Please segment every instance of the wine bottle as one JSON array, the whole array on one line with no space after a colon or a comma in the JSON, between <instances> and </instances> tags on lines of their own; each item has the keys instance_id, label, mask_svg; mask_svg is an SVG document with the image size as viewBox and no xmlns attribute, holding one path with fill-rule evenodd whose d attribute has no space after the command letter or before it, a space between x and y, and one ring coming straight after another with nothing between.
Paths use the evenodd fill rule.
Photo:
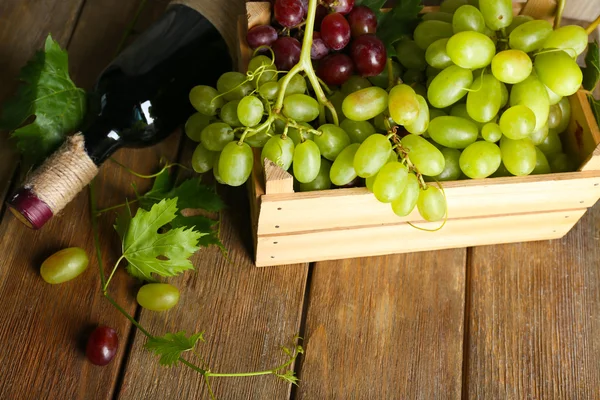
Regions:
<instances>
[{"instance_id":1,"label":"wine bottle","mask_svg":"<svg viewBox=\"0 0 600 400\"><path fill-rule=\"evenodd\" d=\"M165 14L130 45L106 68L97 81L95 89L89 97L88 111L81 132L69 137L64 144L27 178L25 184L10 197L7 203L14 215L29 227L39 229L53 216L63 209L97 174L99 166L117 150L123 147L143 147L152 145L166 138L193 112L188 96L190 89L196 85L207 84L213 85L222 73L231 69L232 61L228 47L233 45L232 36L220 33L225 29L221 19L214 25L196 6L203 5L199 0L181 0L171 3Z\"/></svg>"}]
</instances>

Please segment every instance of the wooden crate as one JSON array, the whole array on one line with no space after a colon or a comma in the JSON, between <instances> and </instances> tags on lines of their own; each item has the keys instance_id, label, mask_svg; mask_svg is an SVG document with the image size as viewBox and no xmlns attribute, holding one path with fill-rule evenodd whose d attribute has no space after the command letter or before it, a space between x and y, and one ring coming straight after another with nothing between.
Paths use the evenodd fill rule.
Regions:
<instances>
[{"instance_id":1,"label":"wooden crate","mask_svg":"<svg viewBox=\"0 0 600 400\"><path fill-rule=\"evenodd\" d=\"M268 160L260 160L260 152L256 153L253 174L248 184L255 249L255 264L260 267L305 262L504 243L553 239L563 237L600 197L600 133L584 92L579 92L570 98L572 117L568 130L562 136L564 148L581 165L577 172L542 175L443 182L448 204L448 219L443 229L433 232L418 230L408 223L427 229L434 229L440 226L440 222L430 223L423 220L416 209L407 217L398 217L392 211L390 205L381 203L365 188L336 189L321 191L294 193L292 176ZM248 15L239 20L240 43L239 66L244 71L251 53L245 45L245 34L247 27L268 23L270 18L269 3L251 3L247 4ZM527 7L522 4L515 4L515 13Z\"/></svg>"}]
</instances>

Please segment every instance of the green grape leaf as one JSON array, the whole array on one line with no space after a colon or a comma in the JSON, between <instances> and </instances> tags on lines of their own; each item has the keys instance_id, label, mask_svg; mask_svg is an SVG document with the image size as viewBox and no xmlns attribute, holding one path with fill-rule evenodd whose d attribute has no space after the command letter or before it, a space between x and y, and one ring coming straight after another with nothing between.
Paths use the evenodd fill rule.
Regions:
<instances>
[{"instance_id":1,"label":"green grape leaf","mask_svg":"<svg viewBox=\"0 0 600 400\"><path fill-rule=\"evenodd\" d=\"M597 85L600 80L600 51L599 46L597 41L588 44L588 51L585 59L586 67L582 68L583 76L583 87L589 91L593 91Z\"/></svg>"},{"instance_id":2,"label":"green grape leaf","mask_svg":"<svg viewBox=\"0 0 600 400\"><path fill-rule=\"evenodd\" d=\"M20 73L19 78L22 83L19 88L15 97L5 103L0 118L0 127L11 131L17 147L26 162L35 164L40 162L60 146L68 133L77 130L81 123L86 109L86 94L84 90L77 87L70 78L68 70L68 57L67 52L61 49L59 44L49 35L46 40L44 49L37 52ZM32 116L36 116L33 122L23 125L30 120Z\"/></svg>"},{"instance_id":3,"label":"green grape leaf","mask_svg":"<svg viewBox=\"0 0 600 400\"><path fill-rule=\"evenodd\" d=\"M122 247L123 257L128 263L126 268L129 274L141 280L154 281L152 273L166 278L194 268L188 258L199 249L198 240L208 233L200 233L191 228L182 228L171 229L162 234L157 232L176 218L178 198L165 199L153 205L149 211L140 208L132 219L130 213L120 216L117 220L115 228L122 238Z\"/></svg>"},{"instance_id":4,"label":"green grape leaf","mask_svg":"<svg viewBox=\"0 0 600 400\"><path fill-rule=\"evenodd\" d=\"M160 356L159 364L165 366L172 366L177 362L182 353L192 350L198 341L199 340L203 342L205 341L203 337L204 331L187 337L185 331L181 331L174 334L172 333L168 333L161 337L154 337L149 339L146 343L144 347L149 350Z\"/></svg>"},{"instance_id":5,"label":"green grape leaf","mask_svg":"<svg viewBox=\"0 0 600 400\"><path fill-rule=\"evenodd\" d=\"M218 212L224 208L224 203L212 188L202 183L199 178L186 180L178 186L174 186L167 170L157 176L150 191L139 197L139 203L141 208L148 210L155 204L164 199L173 198L178 198L177 206L178 210L176 216L170 223L171 228L193 228L198 231L206 234L199 239L199 245L205 247L212 245L217 245L225 255L227 251L219 239L216 227L219 222L204 215L184 215L180 212L187 209L196 210L202 210L211 213Z\"/></svg>"},{"instance_id":6,"label":"green grape leaf","mask_svg":"<svg viewBox=\"0 0 600 400\"><path fill-rule=\"evenodd\" d=\"M420 20L419 14L422 9L421 0L398 0L395 6L388 12L381 14L378 19L377 35L382 41L386 47L388 57L396 56L396 51L392 45L404 36L411 35Z\"/></svg>"}]
</instances>

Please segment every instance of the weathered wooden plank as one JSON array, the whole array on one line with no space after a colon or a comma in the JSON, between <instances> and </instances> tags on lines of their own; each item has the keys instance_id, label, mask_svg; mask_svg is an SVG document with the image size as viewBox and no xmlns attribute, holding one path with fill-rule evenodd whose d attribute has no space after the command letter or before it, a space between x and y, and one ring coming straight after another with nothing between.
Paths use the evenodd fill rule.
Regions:
<instances>
[{"instance_id":1,"label":"weathered wooden plank","mask_svg":"<svg viewBox=\"0 0 600 400\"><path fill-rule=\"evenodd\" d=\"M600 318L600 236L600 206L597 205L585 215L577 226L562 240L476 248L472 250L467 318L469 322L465 348L468 353L466 361L465 399L548 399L553 398L586 399L598 398L600 383Z\"/></svg>"},{"instance_id":2,"label":"weathered wooden plank","mask_svg":"<svg viewBox=\"0 0 600 400\"><path fill-rule=\"evenodd\" d=\"M266 269L256 268L253 263L248 207L243 188L226 189L229 208L224 213L221 230L222 239L229 252L230 261L226 260L216 248L201 250L192 258L198 272L185 274L169 281L181 290L180 303L172 310L162 313L142 310L139 320L144 327L157 336L186 329L187 333L205 331L207 342L199 344L198 350L214 372L239 372L269 369L284 362L285 358L279 346L289 344L293 336L299 333L308 264L295 265ZM127 366L119 399L163 399L167 398L190 399L209 398L202 376L181 364L169 369L159 366L158 358L142 348L147 339L137 330L134 343ZM249 378L216 378L212 380L213 389L219 399L285 399L289 394L290 386L272 375ZM192 355L185 355L190 360L199 360Z\"/></svg>"},{"instance_id":3,"label":"weathered wooden plank","mask_svg":"<svg viewBox=\"0 0 600 400\"><path fill-rule=\"evenodd\" d=\"M10 213L4 215L0 228L0 250L3 255L3 262L0 271L0 300L3 305L3 322L0 326L0 377L0 392L3 398L52 399L93 399L111 398L130 331L130 324L101 295L90 222L88 197L86 190L40 231L31 231L18 222ZM132 17L138 6L138 0L112 0L101 2L87 2L73 36L69 50L74 79L79 85L90 86L98 73L111 59L125 26ZM46 284L39 275L39 267L44 258L59 249L70 246L84 247L90 258L90 265L87 271L75 281L56 286ZM107 163L101 170L97 183L100 208L123 202L126 195L134 196L130 184L135 181L142 191L151 183L138 179L111 163ZM83 352L86 336L98 323L114 327L120 335L121 344L117 356L108 367L95 367L86 360ZM175 157L179 139L176 135L163 144L148 150L129 150L118 153L116 158L137 171L148 173L156 171L160 155ZM102 253L108 266L116 261L120 247L113 228L114 214L107 213L100 220ZM131 291L131 281L118 272L110 290L114 298L132 313L136 308ZM48 17L60 22L59 16L52 15L47 8ZM15 19L14 26L20 26L24 22ZM23 3L22 7L32 7Z\"/></svg>"},{"instance_id":4,"label":"weathered wooden plank","mask_svg":"<svg viewBox=\"0 0 600 400\"><path fill-rule=\"evenodd\" d=\"M312 274L305 333L305 353L300 372L301 385L297 390L297 399L407 399L460 398L461 378L466 249L316 263Z\"/></svg>"},{"instance_id":5,"label":"weathered wooden plank","mask_svg":"<svg viewBox=\"0 0 600 400\"><path fill-rule=\"evenodd\" d=\"M34 53L37 49L41 48L48 33L64 47L70 40L83 0L55 0L39 2L25 2L18 0L8 0L0 2L0 75L2 79L0 86L0 105L13 94L18 83L18 74L20 69ZM10 186L18 164L18 157L13 143L9 138L6 132L0 131L0 205L4 202L5 197Z\"/></svg>"}]
</instances>

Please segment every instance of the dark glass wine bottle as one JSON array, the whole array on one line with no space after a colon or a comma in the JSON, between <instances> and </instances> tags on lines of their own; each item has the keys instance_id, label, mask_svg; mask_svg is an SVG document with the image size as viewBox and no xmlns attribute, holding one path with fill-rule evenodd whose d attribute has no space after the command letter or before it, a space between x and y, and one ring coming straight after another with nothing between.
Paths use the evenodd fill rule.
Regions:
<instances>
[{"instance_id":1,"label":"dark glass wine bottle","mask_svg":"<svg viewBox=\"0 0 600 400\"><path fill-rule=\"evenodd\" d=\"M196 85L205 84L213 85L221 74L231 69L232 61L226 42L213 24L190 4L171 4L164 15L122 52L104 71L99 78L94 91L89 97L88 113L81 132L69 137L61 147L27 178L27 182L8 199L9 208L23 223L37 230L76 196L97 174L99 166L119 148L150 146L166 138L193 112L188 96L190 89Z\"/></svg>"}]
</instances>

